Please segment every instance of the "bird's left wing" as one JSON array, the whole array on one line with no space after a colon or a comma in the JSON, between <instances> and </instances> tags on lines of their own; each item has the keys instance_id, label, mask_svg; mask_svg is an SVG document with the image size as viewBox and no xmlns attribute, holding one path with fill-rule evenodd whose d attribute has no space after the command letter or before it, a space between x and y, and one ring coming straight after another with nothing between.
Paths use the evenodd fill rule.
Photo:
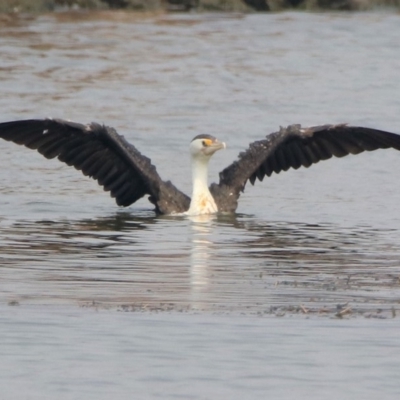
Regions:
<instances>
[{"instance_id":1,"label":"bird's left wing","mask_svg":"<svg viewBox=\"0 0 400 400\"><path fill-rule=\"evenodd\" d=\"M189 206L190 200L170 183L162 181L150 159L144 156L112 128L94 123L86 125L63 120L49 119L43 120L25 120L0 123L0 137L4 139L36 150L48 159L57 158L68 165L74 167L85 175L97 180L100 185L114 197L118 205L127 206L135 202L146 194L150 195L149 199L160 213L184 212Z\"/></svg>"},{"instance_id":2,"label":"bird's left wing","mask_svg":"<svg viewBox=\"0 0 400 400\"><path fill-rule=\"evenodd\" d=\"M265 139L251 143L248 149L240 154L238 159L220 173L220 184L213 184L210 188L220 211L234 211L237 205L237 201L248 180L253 184L257 178L262 181L265 176L270 176L273 172L278 173L292 168L297 169L303 166L307 168L321 160L327 160L333 156L342 157L351 154L358 154L364 151L372 151L378 149L394 148L400 151L400 135L375 129L359 127L354 127L343 125L327 125L308 128L303 128L299 125L292 125L286 128L281 128L279 132L270 134Z\"/></svg>"}]
</instances>

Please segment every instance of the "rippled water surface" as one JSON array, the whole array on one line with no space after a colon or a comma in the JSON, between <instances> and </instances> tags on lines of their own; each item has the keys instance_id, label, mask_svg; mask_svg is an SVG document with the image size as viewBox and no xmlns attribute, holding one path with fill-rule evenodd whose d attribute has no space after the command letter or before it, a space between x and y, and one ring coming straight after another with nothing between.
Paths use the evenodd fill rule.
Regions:
<instances>
[{"instance_id":1,"label":"rippled water surface","mask_svg":"<svg viewBox=\"0 0 400 400\"><path fill-rule=\"evenodd\" d=\"M398 398L400 369L397 333L400 296L400 189L398 178L400 154L391 149L325 162L309 169L289 171L249 186L241 198L237 215L199 218L155 217L146 198L126 209L119 209L96 183L58 162L46 160L34 152L3 141L0 145L0 292L2 351L1 385L9 399L44 398L132 398L133 391L141 398L257 398L262 393L281 398L338 398ZM227 150L216 155L211 162L210 180L252 142L291 122L312 125L343 122L400 132L400 16L380 13L243 15L235 14L147 15L117 14L63 14L35 17L0 16L0 121L51 116L82 122L98 121L113 126L156 164L160 173L190 195L188 143L198 133L209 133L228 143Z\"/></svg>"}]
</instances>

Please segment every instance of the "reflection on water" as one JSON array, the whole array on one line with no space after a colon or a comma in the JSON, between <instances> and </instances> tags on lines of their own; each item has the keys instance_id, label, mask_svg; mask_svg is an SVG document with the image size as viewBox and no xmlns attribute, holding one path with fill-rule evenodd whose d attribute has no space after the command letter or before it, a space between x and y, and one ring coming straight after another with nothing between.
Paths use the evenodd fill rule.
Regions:
<instances>
[{"instance_id":1,"label":"reflection on water","mask_svg":"<svg viewBox=\"0 0 400 400\"><path fill-rule=\"evenodd\" d=\"M207 215L199 215L197 216L187 217L191 223L191 229L192 231L190 235L191 245L190 270L190 286L191 292L190 303L197 308L207 309L207 305L205 302L212 277L209 265L211 260L210 259L213 255L213 245L211 237L213 226L213 222L218 217Z\"/></svg>"},{"instance_id":2,"label":"reflection on water","mask_svg":"<svg viewBox=\"0 0 400 400\"><path fill-rule=\"evenodd\" d=\"M370 313L381 309L392 315L392 307L397 306L399 280L398 261L400 257L398 246L391 236L398 233L391 230L377 230L365 227L347 229L328 224L320 225L285 223L266 223L246 215L211 217L172 218L138 217L128 213L117 213L107 217L89 220L16 222L1 229L0 248L2 267L1 293L4 301L17 301L21 303L51 303L59 301L84 305L93 304L127 309L194 310L235 313L240 312L252 313L317 312L321 314L335 312L338 304L349 304L353 313Z\"/></svg>"}]
</instances>

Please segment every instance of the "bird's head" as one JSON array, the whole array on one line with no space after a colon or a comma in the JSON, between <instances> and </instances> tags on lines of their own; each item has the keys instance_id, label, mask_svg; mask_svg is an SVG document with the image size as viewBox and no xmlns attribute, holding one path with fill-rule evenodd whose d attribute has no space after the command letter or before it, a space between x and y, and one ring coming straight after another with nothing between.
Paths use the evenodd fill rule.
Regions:
<instances>
[{"instance_id":1,"label":"bird's head","mask_svg":"<svg viewBox=\"0 0 400 400\"><path fill-rule=\"evenodd\" d=\"M190 145L190 151L193 158L209 159L216 151L226 148L225 142L221 142L211 135L202 134L195 137L192 141Z\"/></svg>"}]
</instances>

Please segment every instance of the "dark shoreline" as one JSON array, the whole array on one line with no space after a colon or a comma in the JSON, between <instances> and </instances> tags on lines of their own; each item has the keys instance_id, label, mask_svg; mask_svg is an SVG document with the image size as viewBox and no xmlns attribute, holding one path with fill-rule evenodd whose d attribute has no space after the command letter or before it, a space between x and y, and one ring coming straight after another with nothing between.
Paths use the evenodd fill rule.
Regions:
<instances>
[{"instance_id":1,"label":"dark shoreline","mask_svg":"<svg viewBox=\"0 0 400 400\"><path fill-rule=\"evenodd\" d=\"M255 12L260 11L264 12L273 11L271 12L293 9L291 10L314 11L362 11L378 9L390 9L394 12L399 12L400 8L400 0L0 0L0 13L40 13L56 11L81 10L108 10L153 11L182 12L194 10L202 12L218 11L219 12Z\"/></svg>"}]
</instances>

